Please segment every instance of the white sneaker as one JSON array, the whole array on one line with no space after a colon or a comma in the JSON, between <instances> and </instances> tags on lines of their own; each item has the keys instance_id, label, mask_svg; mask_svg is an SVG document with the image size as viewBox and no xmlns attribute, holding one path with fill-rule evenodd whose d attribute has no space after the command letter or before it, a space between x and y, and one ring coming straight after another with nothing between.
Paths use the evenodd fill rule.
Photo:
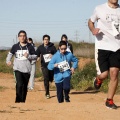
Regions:
<instances>
[{"instance_id":1,"label":"white sneaker","mask_svg":"<svg viewBox=\"0 0 120 120\"><path fill-rule=\"evenodd\" d=\"M50 95L46 95L46 98L49 99L50 97Z\"/></svg>"},{"instance_id":2,"label":"white sneaker","mask_svg":"<svg viewBox=\"0 0 120 120\"><path fill-rule=\"evenodd\" d=\"M28 87L28 90L33 90L35 88L32 87Z\"/></svg>"}]
</instances>

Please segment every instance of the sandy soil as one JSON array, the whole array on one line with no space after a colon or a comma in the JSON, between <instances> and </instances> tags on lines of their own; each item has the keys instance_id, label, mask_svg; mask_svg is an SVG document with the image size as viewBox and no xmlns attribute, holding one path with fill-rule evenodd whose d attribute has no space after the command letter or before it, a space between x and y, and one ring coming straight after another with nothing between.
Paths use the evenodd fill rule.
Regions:
<instances>
[{"instance_id":1,"label":"sandy soil","mask_svg":"<svg viewBox=\"0 0 120 120\"><path fill-rule=\"evenodd\" d=\"M73 90L71 92L70 97L71 102L69 103L64 102L64 103L59 104L57 101L56 95L56 91L52 90L50 91L51 97L50 99L46 99L44 95L45 93L43 85L43 82L38 82L36 79L35 84L35 89L32 91L28 91L28 93L26 103L14 103L15 99L15 82L13 76L8 74L4 74L0 73L0 86L4 86L2 87L6 89L0 89L0 120L120 120L120 107L116 110L112 110L105 107L104 102L105 104L106 94L99 92L91 91L93 92L81 92ZM120 95L115 95L115 103L120 106Z\"/></svg>"}]
</instances>

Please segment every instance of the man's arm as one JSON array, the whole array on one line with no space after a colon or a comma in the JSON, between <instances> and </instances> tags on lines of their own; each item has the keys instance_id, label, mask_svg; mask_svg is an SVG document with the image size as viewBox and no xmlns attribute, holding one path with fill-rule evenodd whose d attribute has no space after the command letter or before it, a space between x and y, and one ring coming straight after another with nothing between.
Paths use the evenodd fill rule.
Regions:
<instances>
[{"instance_id":1,"label":"man's arm","mask_svg":"<svg viewBox=\"0 0 120 120\"><path fill-rule=\"evenodd\" d=\"M13 45L11 49L6 58L6 63L9 67L12 63L11 62L12 57L15 53L15 45Z\"/></svg>"},{"instance_id":2,"label":"man's arm","mask_svg":"<svg viewBox=\"0 0 120 120\"><path fill-rule=\"evenodd\" d=\"M95 26L94 22L90 21L92 20L90 18L88 21L88 26L93 35L97 36L95 35L99 34L99 30L101 30L99 28L95 28Z\"/></svg>"}]
</instances>

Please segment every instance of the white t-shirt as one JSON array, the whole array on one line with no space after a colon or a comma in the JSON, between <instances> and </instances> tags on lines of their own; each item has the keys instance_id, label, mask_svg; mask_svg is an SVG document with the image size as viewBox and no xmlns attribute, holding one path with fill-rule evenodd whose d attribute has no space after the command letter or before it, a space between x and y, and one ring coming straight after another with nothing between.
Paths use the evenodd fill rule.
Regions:
<instances>
[{"instance_id":1,"label":"white t-shirt","mask_svg":"<svg viewBox=\"0 0 120 120\"><path fill-rule=\"evenodd\" d=\"M70 47L70 45L69 47L67 42L67 47L66 51L71 52Z\"/></svg>"},{"instance_id":2,"label":"white t-shirt","mask_svg":"<svg viewBox=\"0 0 120 120\"><path fill-rule=\"evenodd\" d=\"M120 49L120 7L119 7L115 9L108 6L108 3L107 3L100 5L96 7L92 16L91 15L91 20L92 22L96 22L97 20L97 26L95 27L100 29L99 34L94 38L96 38L95 41L95 48L98 49L107 50L114 51L118 51L116 50Z\"/></svg>"}]
</instances>

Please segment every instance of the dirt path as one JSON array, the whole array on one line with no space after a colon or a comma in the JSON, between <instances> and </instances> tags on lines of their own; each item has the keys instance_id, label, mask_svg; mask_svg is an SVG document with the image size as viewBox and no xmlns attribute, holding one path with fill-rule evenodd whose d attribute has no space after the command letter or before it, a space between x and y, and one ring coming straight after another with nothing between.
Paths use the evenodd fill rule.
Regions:
<instances>
[{"instance_id":1,"label":"dirt path","mask_svg":"<svg viewBox=\"0 0 120 120\"><path fill-rule=\"evenodd\" d=\"M106 94L100 93L89 92L89 93L80 92L72 90L70 95L71 101L70 103L66 103L58 104L57 101L56 95L56 91L50 91L51 97L50 99L46 99L44 95L44 89L43 84L44 83L35 81L35 90L31 91L28 92L26 103L20 103L18 104L14 103L15 95L15 84L13 76L6 74L4 74L0 73L0 86L4 86L6 89L1 91L0 89L0 120L120 120L120 107L116 110L111 110L106 108L104 104L106 96ZM120 96L116 94L115 99L115 103L120 106Z\"/></svg>"}]
</instances>

